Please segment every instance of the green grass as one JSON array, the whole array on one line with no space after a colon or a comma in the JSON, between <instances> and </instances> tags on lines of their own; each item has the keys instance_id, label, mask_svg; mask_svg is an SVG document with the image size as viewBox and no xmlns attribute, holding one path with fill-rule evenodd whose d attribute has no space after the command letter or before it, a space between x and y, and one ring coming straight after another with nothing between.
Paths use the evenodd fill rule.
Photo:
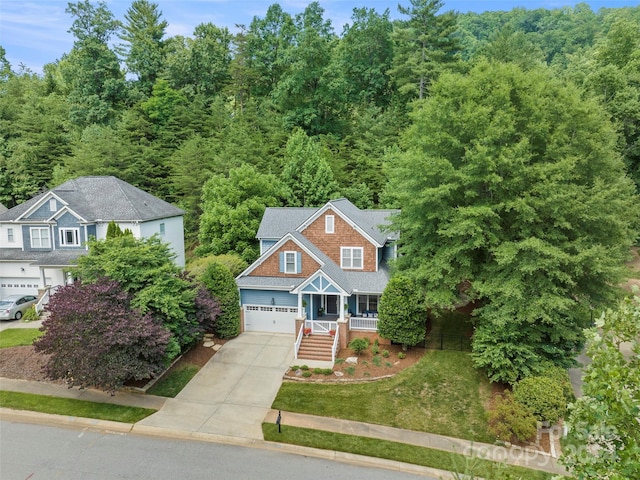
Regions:
<instances>
[{"instance_id":1,"label":"green grass","mask_svg":"<svg viewBox=\"0 0 640 480\"><path fill-rule=\"evenodd\" d=\"M184 364L181 368L173 369L159 379L147 392L147 394L174 398L196 374L200 368L199 366L191 364Z\"/></svg>"},{"instance_id":2,"label":"green grass","mask_svg":"<svg viewBox=\"0 0 640 480\"><path fill-rule=\"evenodd\" d=\"M369 383L351 384L308 384L301 382L287 382L283 384L273 404L273 409L366 422L490 443L496 440L487 433L487 418L483 403L490 398L490 385L484 376L474 369L469 353L449 351L428 351L420 361L392 378Z\"/></svg>"},{"instance_id":3,"label":"green grass","mask_svg":"<svg viewBox=\"0 0 640 480\"><path fill-rule=\"evenodd\" d=\"M26 346L31 345L36 338L40 337L44 333L35 328L10 328L0 332L0 348L6 348L20 346Z\"/></svg>"},{"instance_id":4,"label":"green grass","mask_svg":"<svg viewBox=\"0 0 640 480\"><path fill-rule=\"evenodd\" d=\"M506 465L482 459L471 459L461 454L448 452L395 442L350 435L301 428L282 425L282 432L278 433L276 424L264 423L262 428L265 440L369 456L467 474L473 473L478 476L489 478L504 478L530 480L546 480L551 479L553 475L543 472L514 466Z\"/></svg>"},{"instance_id":5,"label":"green grass","mask_svg":"<svg viewBox=\"0 0 640 480\"><path fill-rule=\"evenodd\" d=\"M134 423L156 412L156 410L144 408L101 403L42 395L5 391L0 391L0 406L17 410L25 410L78 417L82 417L129 423Z\"/></svg>"}]
</instances>

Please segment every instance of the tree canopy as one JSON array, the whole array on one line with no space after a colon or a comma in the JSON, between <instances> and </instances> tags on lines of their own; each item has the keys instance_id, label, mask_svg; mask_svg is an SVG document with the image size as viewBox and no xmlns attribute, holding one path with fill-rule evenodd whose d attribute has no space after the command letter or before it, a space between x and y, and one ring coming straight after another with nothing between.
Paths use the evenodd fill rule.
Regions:
<instances>
[{"instance_id":1,"label":"tree canopy","mask_svg":"<svg viewBox=\"0 0 640 480\"><path fill-rule=\"evenodd\" d=\"M412 125L403 137L404 150L390 158L390 197L403 211L394 221L394 228L402 232L398 268L414 275L424 286L429 307L450 307L459 301L462 285L470 282L465 294L478 304L478 320L473 342L474 358L477 365L488 370L491 379L511 382L534 373L543 359L567 366L583 343L582 328L588 325L590 307L608 305L614 297L615 286L624 274L623 263L637 234L639 202L615 147L615 136L603 110L595 101L582 98L579 90L552 77L545 68L523 71L518 65L481 62L467 74L444 74L432 87L431 97L416 106Z\"/></svg>"}]
</instances>

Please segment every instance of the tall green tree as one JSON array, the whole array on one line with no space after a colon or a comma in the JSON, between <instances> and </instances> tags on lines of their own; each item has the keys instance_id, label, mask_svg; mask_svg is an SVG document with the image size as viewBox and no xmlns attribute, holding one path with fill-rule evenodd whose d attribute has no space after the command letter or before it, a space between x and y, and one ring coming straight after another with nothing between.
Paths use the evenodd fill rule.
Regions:
<instances>
[{"instance_id":1,"label":"tall green tree","mask_svg":"<svg viewBox=\"0 0 640 480\"><path fill-rule=\"evenodd\" d=\"M255 237L265 209L269 206L280 206L283 193L281 183L274 175L261 173L252 166L246 164L229 171L228 177L223 175L216 175L210 178L203 187L202 202L202 213L199 232L200 252L218 255L231 252L235 252L248 262L253 262L259 255L259 246Z\"/></svg>"},{"instance_id":2,"label":"tall green tree","mask_svg":"<svg viewBox=\"0 0 640 480\"><path fill-rule=\"evenodd\" d=\"M630 174L634 179L640 192L640 41L638 33L640 32L640 20L634 21L625 17L614 22L606 37L596 44L594 53L595 61L595 69L593 58L588 58L585 66L589 71L584 80L585 85L602 100L606 108L611 114L621 135L618 147L624 158Z\"/></svg>"},{"instance_id":3,"label":"tall green tree","mask_svg":"<svg viewBox=\"0 0 640 480\"><path fill-rule=\"evenodd\" d=\"M287 143L286 148L282 178L283 183L287 190L288 205L293 206L319 206L327 202L338 190L338 185L334 179L332 171L320 144L313 138L309 138L303 130L297 129L293 133Z\"/></svg>"},{"instance_id":4,"label":"tall green tree","mask_svg":"<svg viewBox=\"0 0 640 480\"><path fill-rule=\"evenodd\" d=\"M365 8L353 9L352 25L346 24L341 38L333 53L331 63L328 69L332 74L331 82L344 90L344 101L350 104L370 104L380 107L386 107L391 100L392 90L388 71L391 67L393 58L393 46L391 35L393 29L388 10L379 15L373 8Z\"/></svg>"},{"instance_id":5,"label":"tall green tree","mask_svg":"<svg viewBox=\"0 0 640 480\"><path fill-rule=\"evenodd\" d=\"M120 45L118 51L123 57L130 73L136 75L139 88L145 95L150 95L153 86L163 65L165 55L163 38L168 24L166 20L162 20L162 12L158 10L158 5L147 0L134 0L125 15L125 20L119 38L125 43Z\"/></svg>"},{"instance_id":6,"label":"tall green tree","mask_svg":"<svg viewBox=\"0 0 640 480\"><path fill-rule=\"evenodd\" d=\"M604 111L596 102L582 99L578 89L555 78L545 68L523 71L517 65L481 62L466 75L447 74L434 84L431 97L419 105L404 139L404 151L395 155L389 163L391 197L403 211L394 221L394 228L402 232L398 268L413 274L425 286L427 305L449 307L459 302L461 285L471 282L465 294L480 305L472 352L477 366L487 370L492 381L513 382L537 371L545 359L567 367L583 343L582 328L588 323L590 308L608 305L615 298L615 286L625 274L623 263L638 232L640 202L615 150L616 136Z\"/></svg>"},{"instance_id":7,"label":"tall green tree","mask_svg":"<svg viewBox=\"0 0 640 480\"><path fill-rule=\"evenodd\" d=\"M247 47L250 66L256 79L252 83L252 93L257 96L266 97L273 91L292 59L288 58L288 51L293 46L296 29L293 19L290 14L284 12L279 4L275 3L268 8L264 18L254 17L249 27L247 35Z\"/></svg>"},{"instance_id":8,"label":"tall green tree","mask_svg":"<svg viewBox=\"0 0 640 480\"><path fill-rule=\"evenodd\" d=\"M569 407L570 413L567 423L569 427L570 448L564 449L561 460L575 479L585 480L605 478L620 480L640 477L640 388L640 297L626 298L617 309L609 310L596 321L596 326L588 331L587 355L591 358L591 363L585 367L583 388L583 396Z\"/></svg>"},{"instance_id":9,"label":"tall green tree","mask_svg":"<svg viewBox=\"0 0 640 480\"><path fill-rule=\"evenodd\" d=\"M70 104L70 117L72 122L82 128L93 123L106 124L114 120L126 97L125 80L116 53L109 48L109 40L118 30L120 25L104 2L98 2L97 7L86 0L83 2L69 3L66 11L75 18L69 31L75 36L74 46L70 54L63 57L60 63L62 75L69 89L68 100Z\"/></svg>"},{"instance_id":10,"label":"tall green tree","mask_svg":"<svg viewBox=\"0 0 640 480\"><path fill-rule=\"evenodd\" d=\"M395 52L393 66L390 73L396 84L399 92L411 99L417 98L421 99L425 98L430 85L448 65L457 61L459 48L456 36L456 15L452 10L438 15L438 11L444 6L443 0L410 0L410 7L398 6L399 13L409 16L408 20L397 22L394 29Z\"/></svg>"},{"instance_id":11,"label":"tall green tree","mask_svg":"<svg viewBox=\"0 0 640 480\"><path fill-rule=\"evenodd\" d=\"M324 11L317 1L308 5L303 13L296 16L297 31L294 44L285 54L288 60L287 69L282 75L272 95L274 100L283 113L289 127L299 126L311 134L331 132L337 128L337 117L336 112L341 106L333 97L329 82L322 80L330 61L335 39L330 20L323 19Z\"/></svg>"}]
</instances>

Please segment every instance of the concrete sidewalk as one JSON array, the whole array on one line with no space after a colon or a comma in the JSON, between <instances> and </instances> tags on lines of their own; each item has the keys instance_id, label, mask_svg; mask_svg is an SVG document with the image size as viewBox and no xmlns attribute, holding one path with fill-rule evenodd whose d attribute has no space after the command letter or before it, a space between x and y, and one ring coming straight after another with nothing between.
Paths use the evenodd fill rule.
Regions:
<instances>
[{"instance_id":1,"label":"concrete sidewalk","mask_svg":"<svg viewBox=\"0 0 640 480\"><path fill-rule=\"evenodd\" d=\"M533 469L540 470L554 474L567 475L566 470L550 455L545 453L513 446L509 448L434 434L407 430L391 427L341 419L308 415L289 412L281 412L281 424L283 429L291 426L366 437L402 443L461 454ZM274 423L278 414L278 410L271 410L265 418L265 422Z\"/></svg>"}]
</instances>

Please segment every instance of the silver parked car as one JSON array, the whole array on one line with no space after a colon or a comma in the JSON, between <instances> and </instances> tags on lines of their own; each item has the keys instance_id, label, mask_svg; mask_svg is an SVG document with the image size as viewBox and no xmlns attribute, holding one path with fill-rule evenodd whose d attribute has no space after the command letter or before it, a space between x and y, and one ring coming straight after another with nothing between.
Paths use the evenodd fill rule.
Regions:
<instances>
[{"instance_id":1,"label":"silver parked car","mask_svg":"<svg viewBox=\"0 0 640 480\"><path fill-rule=\"evenodd\" d=\"M37 298L32 295L10 295L0 301L0 320L19 320L28 309L37 302Z\"/></svg>"}]
</instances>

